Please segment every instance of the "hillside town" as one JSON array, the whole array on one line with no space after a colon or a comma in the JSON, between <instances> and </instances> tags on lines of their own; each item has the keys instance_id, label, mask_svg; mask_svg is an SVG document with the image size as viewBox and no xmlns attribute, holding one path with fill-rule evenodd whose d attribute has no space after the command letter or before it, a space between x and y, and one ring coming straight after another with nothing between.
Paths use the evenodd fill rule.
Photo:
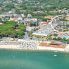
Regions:
<instances>
[{"instance_id":1,"label":"hillside town","mask_svg":"<svg viewBox=\"0 0 69 69\"><path fill-rule=\"evenodd\" d=\"M43 7L43 6L44 5L40 6L41 7L40 9L36 9L38 10L35 9L36 11L24 10L21 9L20 11L20 7L17 5L20 5L22 2L22 0L17 0L17 4L16 1L14 0L13 6L14 4L15 2L15 6L16 7L19 9L14 8L16 9L9 9L6 11L6 9L6 8L5 8L3 8L7 6L6 5L6 4L10 5L7 3L12 3L12 1L7 2L9 1L7 0L4 3L3 1L3 6L1 7L0 8L0 44L0 48L11 49L16 49L31 50L49 50L60 51L64 51L69 52L69 9L65 8L54 10L56 9L52 10L46 10L48 11L44 10L46 11L42 10L44 11L39 10L44 8L42 8ZM41 3L37 2L35 7L36 8L36 6L38 7L37 8L39 8L39 5ZM26 9L28 7L22 7ZM5 10L5 11L4 12L1 12L3 10ZM31 4L33 4L32 1ZM13 7L12 4L11 7ZM35 1L34 2L35 4Z\"/></svg>"}]
</instances>

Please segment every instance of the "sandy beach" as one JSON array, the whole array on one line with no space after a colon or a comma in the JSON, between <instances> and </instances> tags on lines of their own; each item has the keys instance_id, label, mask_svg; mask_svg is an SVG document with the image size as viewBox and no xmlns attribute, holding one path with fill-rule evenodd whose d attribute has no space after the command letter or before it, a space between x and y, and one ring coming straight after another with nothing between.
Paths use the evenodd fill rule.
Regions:
<instances>
[{"instance_id":1,"label":"sandy beach","mask_svg":"<svg viewBox=\"0 0 69 69\"><path fill-rule=\"evenodd\" d=\"M18 42L12 41L14 42L0 42L0 49L5 49L18 50L31 50L36 51L34 50L41 51L54 51L58 52L56 51L61 52L69 52L69 45L68 44L63 48L57 47L59 48L48 46L50 47L46 46L39 46L39 42L37 41L27 41L25 40L21 41L19 40Z\"/></svg>"},{"instance_id":2,"label":"sandy beach","mask_svg":"<svg viewBox=\"0 0 69 69\"><path fill-rule=\"evenodd\" d=\"M30 49L24 48L20 48L20 46L18 45L0 45L0 49L5 49L18 50L31 50L36 51L34 50L39 51L49 51L62 52L69 52L69 46L68 46L65 48L60 48L48 47L43 47L37 46L37 48L36 49L28 48Z\"/></svg>"}]
</instances>

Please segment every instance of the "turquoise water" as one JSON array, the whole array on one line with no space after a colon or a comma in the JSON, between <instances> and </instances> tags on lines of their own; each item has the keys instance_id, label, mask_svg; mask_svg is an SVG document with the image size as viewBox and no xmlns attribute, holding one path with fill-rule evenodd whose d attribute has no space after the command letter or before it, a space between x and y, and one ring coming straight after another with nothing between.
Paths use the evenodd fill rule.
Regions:
<instances>
[{"instance_id":1,"label":"turquoise water","mask_svg":"<svg viewBox=\"0 0 69 69\"><path fill-rule=\"evenodd\" d=\"M25 51L19 51L5 50L0 50L0 69L69 69L69 54L60 53L56 52L39 52Z\"/></svg>"}]
</instances>

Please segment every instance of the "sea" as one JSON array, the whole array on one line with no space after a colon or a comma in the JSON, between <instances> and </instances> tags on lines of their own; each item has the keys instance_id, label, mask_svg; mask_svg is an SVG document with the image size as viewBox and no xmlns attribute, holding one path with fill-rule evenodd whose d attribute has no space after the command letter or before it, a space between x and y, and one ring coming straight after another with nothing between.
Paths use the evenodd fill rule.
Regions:
<instances>
[{"instance_id":1,"label":"sea","mask_svg":"<svg viewBox=\"0 0 69 69\"><path fill-rule=\"evenodd\" d=\"M16 50L5 50L1 49L0 52L0 69L69 69L69 54L67 53L57 52L53 52L49 51L51 52L47 51L24 51L20 50L22 51Z\"/></svg>"}]
</instances>

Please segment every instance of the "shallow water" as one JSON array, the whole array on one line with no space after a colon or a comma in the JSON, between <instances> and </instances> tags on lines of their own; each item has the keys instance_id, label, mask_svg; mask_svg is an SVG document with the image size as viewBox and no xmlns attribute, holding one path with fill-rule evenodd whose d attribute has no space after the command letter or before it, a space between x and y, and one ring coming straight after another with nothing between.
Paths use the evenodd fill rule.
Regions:
<instances>
[{"instance_id":1,"label":"shallow water","mask_svg":"<svg viewBox=\"0 0 69 69\"><path fill-rule=\"evenodd\" d=\"M69 69L69 54L60 53L56 52L46 52L48 51L41 52L35 51L37 52L29 51L19 51L5 50L0 50L0 69Z\"/></svg>"}]
</instances>

